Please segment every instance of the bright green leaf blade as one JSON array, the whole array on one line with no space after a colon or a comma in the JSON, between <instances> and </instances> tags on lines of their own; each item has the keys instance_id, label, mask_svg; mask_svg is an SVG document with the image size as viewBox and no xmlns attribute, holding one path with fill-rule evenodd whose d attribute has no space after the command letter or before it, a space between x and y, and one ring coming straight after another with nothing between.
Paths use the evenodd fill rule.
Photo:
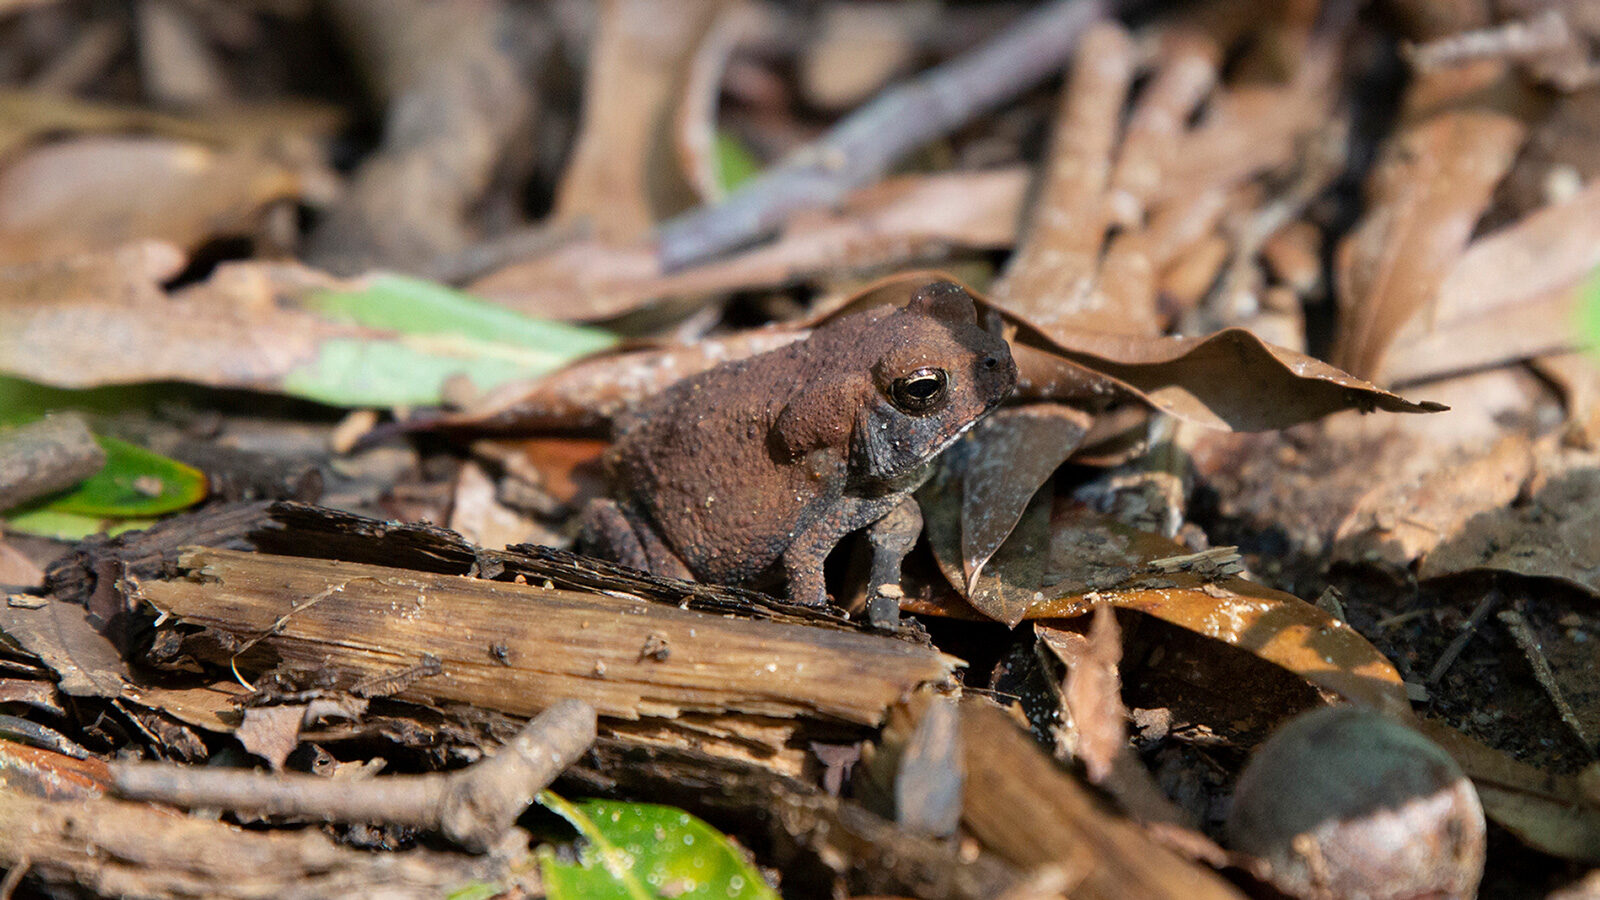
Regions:
<instances>
[{"instance_id":1,"label":"bright green leaf blade","mask_svg":"<svg viewBox=\"0 0 1600 900\"><path fill-rule=\"evenodd\" d=\"M303 301L304 308L328 319L415 335L455 335L491 343L504 344L563 358L604 349L616 343L615 336L602 329L536 319L432 282L394 274L372 275L364 289L353 291L317 291Z\"/></svg>"},{"instance_id":2,"label":"bright green leaf blade","mask_svg":"<svg viewBox=\"0 0 1600 900\"><path fill-rule=\"evenodd\" d=\"M107 461L103 468L66 493L55 495L42 508L53 512L74 514L102 519L148 518L176 511L192 505L206 496L207 487L205 475L196 469L132 444L113 438L97 436L97 440L106 453Z\"/></svg>"},{"instance_id":3,"label":"bright green leaf blade","mask_svg":"<svg viewBox=\"0 0 1600 900\"><path fill-rule=\"evenodd\" d=\"M761 166L759 161L740 140L728 131L719 129L715 135L714 151L717 168L717 179L724 192L729 192L759 174Z\"/></svg>"},{"instance_id":4,"label":"bright green leaf blade","mask_svg":"<svg viewBox=\"0 0 1600 900\"><path fill-rule=\"evenodd\" d=\"M474 881L450 891L446 896L446 900L488 900L504 892L505 888L497 884L479 881Z\"/></svg>"},{"instance_id":5,"label":"bright green leaf blade","mask_svg":"<svg viewBox=\"0 0 1600 900\"><path fill-rule=\"evenodd\" d=\"M662 805L595 800L570 803L547 791L541 794L539 802L569 821L587 841L577 864L559 861L553 853L541 853L541 870L550 900L601 898L644 900L665 897L707 900L714 898L776 900L777 894L723 835L699 819L679 809Z\"/></svg>"},{"instance_id":6,"label":"bright green leaf blade","mask_svg":"<svg viewBox=\"0 0 1600 900\"><path fill-rule=\"evenodd\" d=\"M1600 357L1600 268L1589 276L1580 289L1580 298L1578 306L1579 328L1580 340L1592 356Z\"/></svg>"},{"instance_id":7,"label":"bright green leaf blade","mask_svg":"<svg viewBox=\"0 0 1600 900\"><path fill-rule=\"evenodd\" d=\"M41 508L10 515L0 520L7 531L66 541L77 541L98 533L105 532L112 536L128 531L147 528L155 523L155 519L127 519L115 520L73 513L59 512L49 508Z\"/></svg>"},{"instance_id":8,"label":"bright green leaf blade","mask_svg":"<svg viewBox=\"0 0 1600 900\"><path fill-rule=\"evenodd\" d=\"M48 413L68 409L111 415L132 408L150 406L154 398L162 396L160 387L155 385L122 385L84 390L77 390L49 387L28 380L0 374L0 427L21 424L39 418Z\"/></svg>"},{"instance_id":9,"label":"bright green leaf blade","mask_svg":"<svg viewBox=\"0 0 1600 900\"><path fill-rule=\"evenodd\" d=\"M306 309L326 318L397 333L396 337L323 341L317 360L288 373L283 381L286 392L329 404L348 406L391 406L439 404L447 379L465 375L478 389L485 390L513 380L537 377L580 357L614 345L616 337L605 330L534 319L434 283L397 275L371 277L366 288L354 291L319 291L302 301Z\"/></svg>"}]
</instances>

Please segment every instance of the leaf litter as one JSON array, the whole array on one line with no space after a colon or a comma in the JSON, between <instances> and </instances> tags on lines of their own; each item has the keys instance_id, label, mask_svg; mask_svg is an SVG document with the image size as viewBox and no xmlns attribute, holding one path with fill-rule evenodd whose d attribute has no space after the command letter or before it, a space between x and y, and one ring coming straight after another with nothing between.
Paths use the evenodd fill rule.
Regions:
<instances>
[{"instance_id":1,"label":"leaf litter","mask_svg":"<svg viewBox=\"0 0 1600 900\"><path fill-rule=\"evenodd\" d=\"M1091 2L990 11L939 9L698 5L673 28L651 28L658 3L620 0L587 14L508 2L399 16L358 0L333 6L321 36L356 49L381 129L346 146L329 137L356 80L326 61L328 96L306 103L280 66L247 83L219 46L273 56L268 30L304 28L308 13L189 4L90 27L80 3L11 12L36 24L0 35L43 64L35 86L10 89L0 184L0 371L64 389L150 383L122 403L145 427L221 444L252 427L289 472L308 462L369 487L332 494L348 511L297 505L293 479L260 479L267 503L208 503L126 536L55 545L48 575L10 557L3 646L10 805L36 822L57 822L62 784L95 803L94 854L43 837L0 840L0 864L18 879L105 894L176 895L175 873L219 896L276 896L303 871L289 864L240 879L228 859L322 853L321 884L407 896L560 889L549 835L515 830L483 856L408 848L422 827L456 835L437 806L420 815L380 804L314 847L271 825L243 834L192 822L185 856L176 821L150 820L76 760L141 755L193 762L252 753L292 794L295 775L502 763L563 739L520 722L574 696L600 711L596 743L566 770L562 790L606 795L619 816L702 814L758 850L759 871L730 849L741 883L757 889L920 896L1230 896L1269 872L1224 844L1219 810L1247 756L1273 726L1307 706L1356 702L1420 727L1472 776L1489 818L1521 847L1491 845L1488 872L1530 896L1557 890L1599 859L1592 768L1600 726L1592 661L1596 368L1571 320L1593 289L1596 147L1578 123L1595 87L1578 9L1394 3L1394 19L1337 3L1211 1L1125 23ZM956 271L1012 345L1023 377L1017 396L948 451L920 493L926 542L908 561L899 632L745 591L659 579L565 553L613 419L678 378L798 340L830 318L904 298L934 272ZM737 146L766 171L718 203L717 147ZM929 89L977 75L982 103L919 107ZM173 49L139 69L100 48L109 36ZM1371 49L1405 44L1417 77L1402 84ZM857 593L855 547L828 566L839 598ZM333 407L391 409L394 422L360 411L333 453ZM407 874L377 874L352 844L386 848ZM394 272L450 272L472 295ZM925 829L960 819L960 855ZM259 790L237 765L215 766L233 791ZM172 802L204 785L175 763ZM1374 112L1373 83L1398 97L1395 113ZM307 792L290 809L335 819ZM1543 880L1510 873L1526 858L1544 863ZM95 102L43 91L90 84ZM128 869L92 868L102 844ZM900 806L871 797L885 778ZM1084 795L1080 772L1112 799Z\"/></svg>"}]
</instances>

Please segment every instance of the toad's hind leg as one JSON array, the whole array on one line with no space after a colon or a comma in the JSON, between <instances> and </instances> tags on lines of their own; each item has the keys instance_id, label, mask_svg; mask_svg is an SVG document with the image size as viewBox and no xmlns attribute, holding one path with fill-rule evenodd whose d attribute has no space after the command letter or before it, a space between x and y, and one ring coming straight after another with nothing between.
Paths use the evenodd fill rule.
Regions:
<instances>
[{"instance_id":1,"label":"toad's hind leg","mask_svg":"<svg viewBox=\"0 0 1600 900\"><path fill-rule=\"evenodd\" d=\"M613 499L603 498L592 501L582 514L578 544L581 551L653 574L693 581L694 577L686 565L661 538L645 527L636 525Z\"/></svg>"}]
</instances>

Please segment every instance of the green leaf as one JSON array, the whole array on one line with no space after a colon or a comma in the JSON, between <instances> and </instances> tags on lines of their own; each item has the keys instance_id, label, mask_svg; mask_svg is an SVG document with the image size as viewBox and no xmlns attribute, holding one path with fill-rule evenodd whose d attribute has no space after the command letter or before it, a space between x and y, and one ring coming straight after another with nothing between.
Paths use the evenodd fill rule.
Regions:
<instances>
[{"instance_id":1,"label":"green leaf","mask_svg":"<svg viewBox=\"0 0 1600 900\"><path fill-rule=\"evenodd\" d=\"M1592 356L1600 357L1600 269L1596 269L1581 286L1578 308L1578 325L1580 341Z\"/></svg>"},{"instance_id":2,"label":"green leaf","mask_svg":"<svg viewBox=\"0 0 1600 900\"><path fill-rule=\"evenodd\" d=\"M398 275L381 275L370 278L365 288L354 291L318 291L303 301L304 308L328 319L394 332L395 337L323 341L316 361L287 373L283 384L287 392L336 406L396 406L440 403L446 379L464 374L480 389L545 374L577 358L614 345L616 336L600 329L534 319L434 283Z\"/></svg>"},{"instance_id":3,"label":"green leaf","mask_svg":"<svg viewBox=\"0 0 1600 900\"><path fill-rule=\"evenodd\" d=\"M715 135L714 149L717 168L717 179L724 192L729 192L759 174L761 167L760 162L738 138L726 130L718 129Z\"/></svg>"},{"instance_id":4,"label":"green leaf","mask_svg":"<svg viewBox=\"0 0 1600 900\"><path fill-rule=\"evenodd\" d=\"M206 497L207 483L203 473L189 466L119 439L96 435L96 440L107 455L104 467L69 490L40 499L0 519L8 530L63 540L78 540L103 531L113 535L150 526L158 516L188 507Z\"/></svg>"},{"instance_id":5,"label":"green leaf","mask_svg":"<svg viewBox=\"0 0 1600 900\"><path fill-rule=\"evenodd\" d=\"M44 507L50 511L102 518L147 518L173 512L190 506L206 497L207 485L205 475L198 470L130 443L106 436L95 436L108 458L105 466L66 493L54 495Z\"/></svg>"},{"instance_id":6,"label":"green leaf","mask_svg":"<svg viewBox=\"0 0 1600 900\"><path fill-rule=\"evenodd\" d=\"M119 520L73 513L59 512L46 507L12 514L0 520L8 531L67 541L76 541L103 532L113 536L128 531L147 528L154 524L155 519L125 519Z\"/></svg>"},{"instance_id":7,"label":"green leaf","mask_svg":"<svg viewBox=\"0 0 1600 900\"><path fill-rule=\"evenodd\" d=\"M539 795L539 802L571 823L585 840L578 863L560 861L548 847L540 849L541 870L549 899L556 900L615 898L622 900L655 900L659 898L777 900L777 894L726 837L701 820L677 808L662 805L596 800L569 802L546 790Z\"/></svg>"},{"instance_id":8,"label":"green leaf","mask_svg":"<svg viewBox=\"0 0 1600 900\"><path fill-rule=\"evenodd\" d=\"M449 892L446 896L447 900L489 900L505 890L503 886L498 884L479 881L474 881L463 885Z\"/></svg>"},{"instance_id":9,"label":"green leaf","mask_svg":"<svg viewBox=\"0 0 1600 900\"><path fill-rule=\"evenodd\" d=\"M0 427L23 424L41 417L47 413L70 409L91 413L110 415L132 408L150 406L154 398L162 396L160 385L121 385L82 390L49 387L28 380L0 374Z\"/></svg>"}]
</instances>

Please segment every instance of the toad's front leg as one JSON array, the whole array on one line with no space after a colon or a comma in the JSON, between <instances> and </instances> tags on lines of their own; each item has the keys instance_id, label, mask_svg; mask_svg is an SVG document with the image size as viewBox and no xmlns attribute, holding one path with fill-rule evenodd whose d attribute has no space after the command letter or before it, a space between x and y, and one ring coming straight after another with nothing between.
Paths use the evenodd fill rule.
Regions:
<instances>
[{"instance_id":1,"label":"toad's front leg","mask_svg":"<svg viewBox=\"0 0 1600 900\"><path fill-rule=\"evenodd\" d=\"M793 539L782 555L781 566L788 583L788 596L791 601L810 606L824 606L828 601L823 568L824 560L844 536L865 527L874 526L869 535L873 548L873 584L878 585L880 575L898 585L900 562L914 543L922 523L920 511L907 496L839 499L828 514L814 521ZM873 536L879 522L886 518L894 519L877 538ZM901 533L908 528L910 532L909 540ZM906 513L900 510L907 504L910 508Z\"/></svg>"},{"instance_id":2,"label":"toad's front leg","mask_svg":"<svg viewBox=\"0 0 1600 900\"><path fill-rule=\"evenodd\" d=\"M868 599L868 620L875 627L893 631L899 625L899 602L903 595L901 584L903 560L914 546L923 528L923 518L917 502L907 494L898 505L868 528L867 535L872 554Z\"/></svg>"}]
</instances>

